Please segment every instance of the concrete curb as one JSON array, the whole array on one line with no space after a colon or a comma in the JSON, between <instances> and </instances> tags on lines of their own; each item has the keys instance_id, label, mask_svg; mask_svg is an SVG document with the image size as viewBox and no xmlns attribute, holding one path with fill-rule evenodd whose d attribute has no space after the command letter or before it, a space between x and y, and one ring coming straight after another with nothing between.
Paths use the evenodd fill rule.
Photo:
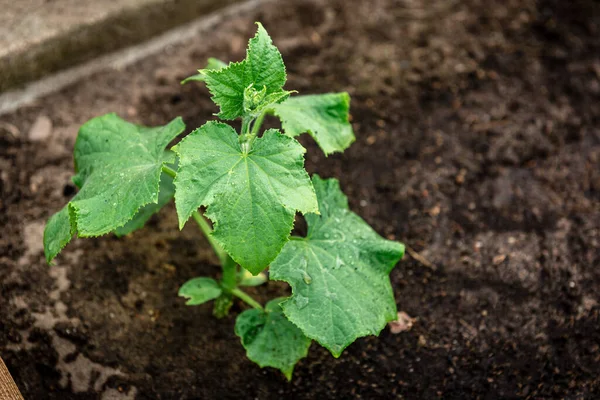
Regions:
<instances>
[{"instance_id":1,"label":"concrete curb","mask_svg":"<svg viewBox=\"0 0 600 400\"><path fill-rule=\"evenodd\" d=\"M10 89L52 73L135 44L214 11L242 0L117 0L106 3L95 0L56 0L51 2L36 0L19 0L2 11L0 27L0 92Z\"/></svg>"},{"instance_id":2,"label":"concrete curb","mask_svg":"<svg viewBox=\"0 0 600 400\"><path fill-rule=\"evenodd\" d=\"M207 15L168 31L140 44L107 54L78 65L50 75L36 81L25 84L23 88L11 90L0 94L0 116L11 112L23 106L34 103L37 99L66 87L99 72L112 69L121 69L140 60L162 51L168 46L183 43L196 37L201 33L210 31L222 21L233 16L249 11L263 4L279 2L283 0L244 0Z\"/></svg>"}]
</instances>

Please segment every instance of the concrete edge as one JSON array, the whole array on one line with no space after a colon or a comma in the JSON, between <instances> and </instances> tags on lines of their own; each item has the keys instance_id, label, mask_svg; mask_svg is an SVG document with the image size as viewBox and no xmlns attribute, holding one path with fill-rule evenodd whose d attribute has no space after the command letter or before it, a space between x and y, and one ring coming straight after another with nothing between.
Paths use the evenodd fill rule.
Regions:
<instances>
[{"instance_id":1,"label":"concrete edge","mask_svg":"<svg viewBox=\"0 0 600 400\"><path fill-rule=\"evenodd\" d=\"M164 33L146 42L99 57L75 67L70 68L28 84L24 88L0 93L0 116L12 112L21 107L32 103L37 99L57 91L63 88L104 70L115 69L121 69L142 59L160 52L168 46L183 43L196 37L200 33L210 31L223 20L239 14L250 11L260 5L279 1L281 0L248 0L229 6Z\"/></svg>"},{"instance_id":2,"label":"concrete edge","mask_svg":"<svg viewBox=\"0 0 600 400\"><path fill-rule=\"evenodd\" d=\"M10 89L58 71L120 49L133 45L178 26L242 0L180 0L176 1L162 1L142 4L138 7L127 8L117 13L112 13L92 24L77 25L54 37L0 57L0 92Z\"/></svg>"}]
</instances>

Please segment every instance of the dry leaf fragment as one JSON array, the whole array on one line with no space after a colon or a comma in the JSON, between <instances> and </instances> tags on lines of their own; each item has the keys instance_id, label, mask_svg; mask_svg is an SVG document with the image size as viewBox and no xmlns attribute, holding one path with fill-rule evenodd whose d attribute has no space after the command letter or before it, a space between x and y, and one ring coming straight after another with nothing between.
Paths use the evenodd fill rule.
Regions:
<instances>
[{"instance_id":1,"label":"dry leaf fragment","mask_svg":"<svg viewBox=\"0 0 600 400\"><path fill-rule=\"evenodd\" d=\"M390 330L392 334L398 334L398 333L410 331L413 325L416 320L415 318L411 318L406 312L401 311L397 313L397 320L389 323Z\"/></svg>"}]
</instances>

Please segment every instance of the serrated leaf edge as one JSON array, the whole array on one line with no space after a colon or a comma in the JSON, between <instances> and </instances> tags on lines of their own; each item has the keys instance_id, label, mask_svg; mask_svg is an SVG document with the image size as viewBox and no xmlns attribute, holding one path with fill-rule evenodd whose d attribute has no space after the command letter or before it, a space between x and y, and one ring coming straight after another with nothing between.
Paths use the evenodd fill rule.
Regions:
<instances>
[{"instance_id":1,"label":"serrated leaf edge","mask_svg":"<svg viewBox=\"0 0 600 400\"><path fill-rule=\"evenodd\" d=\"M397 306L395 304L395 312L393 316L385 318L385 321L380 328L375 330L378 333L368 332L354 336L352 340L347 343L339 346L339 351L326 344L321 343L317 337L309 334L308 332L291 319L284 306L289 302L291 303L295 294L295 288L288 279L276 279L276 281L282 281L287 283L292 290L292 295L281 303L281 305L284 314L289 321L300 329L305 336L318 343L323 347L330 351L334 358L339 358L345 349L352 344L359 338L370 336L378 336L388 323L396 319ZM388 277L388 282L391 288L391 282Z\"/></svg>"},{"instance_id":2,"label":"serrated leaf edge","mask_svg":"<svg viewBox=\"0 0 600 400\"><path fill-rule=\"evenodd\" d=\"M295 135L288 134L285 129L283 122L283 117L278 113L276 108L270 108L269 113L277 117L280 121L282 125L282 129L287 136L294 137L299 136L304 133L306 133L310 135L325 155L327 157L332 154L337 153L342 153L350 147L356 140L356 134L355 136L352 126L351 128L353 132L352 138L346 143L344 143L344 147L341 149L335 149L331 151L327 151L323 146L319 138L315 135L313 131L309 129L305 132ZM348 92L338 92L336 93L324 93L327 94L338 94L343 95L345 104L348 108L348 112L345 116L345 122L351 125L349 120L350 106L351 98ZM310 96L311 94L307 95Z\"/></svg>"},{"instance_id":3,"label":"serrated leaf edge","mask_svg":"<svg viewBox=\"0 0 600 400\"><path fill-rule=\"evenodd\" d=\"M217 70L206 69L202 69L198 70L199 74L206 76L216 76L225 74L229 72L228 69L234 67L241 66L243 70L245 68L246 59L238 62L231 62L224 68ZM231 116L223 112L215 99L217 95L212 89L210 84L204 80L211 96L213 103L218 106L220 111L214 115L224 120L233 120L239 116Z\"/></svg>"}]
</instances>

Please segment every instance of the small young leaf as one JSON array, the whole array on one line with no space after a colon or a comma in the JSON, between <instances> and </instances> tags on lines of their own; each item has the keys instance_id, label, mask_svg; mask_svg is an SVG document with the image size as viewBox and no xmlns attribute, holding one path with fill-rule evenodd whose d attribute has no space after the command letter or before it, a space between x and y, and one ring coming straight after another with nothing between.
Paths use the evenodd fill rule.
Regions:
<instances>
[{"instance_id":1,"label":"small young leaf","mask_svg":"<svg viewBox=\"0 0 600 400\"><path fill-rule=\"evenodd\" d=\"M350 97L346 92L315 95L293 96L282 102L271 106L273 113L281 119L283 129L287 135L294 137L307 132L313 137L326 155L336 152L342 152L354 142L355 138L352 127L348 120L349 114Z\"/></svg>"},{"instance_id":2,"label":"small young leaf","mask_svg":"<svg viewBox=\"0 0 600 400\"><path fill-rule=\"evenodd\" d=\"M261 272L277 255L287 240L291 231L296 210L305 213L318 211L315 193L307 173L304 169L304 149L297 141L274 130L267 130L262 137L256 139L249 151L243 150L236 133L230 126L222 123L209 122L186 137L174 149L180 156L179 170L175 179L176 192L175 197L180 229L199 206L208 206L206 216L214 222L213 236L235 261L254 274Z\"/></svg>"},{"instance_id":3,"label":"small young leaf","mask_svg":"<svg viewBox=\"0 0 600 400\"><path fill-rule=\"evenodd\" d=\"M246 106L246 97L244 100L244 112L248 115L255 117L263 112L284 101L289 98L290 94L295 93L295 91L280 91L278 92L272 93L265 96L264 97L261 102L256 103L249 107Z\"/></svg>"},{"instance_id":4,"label":"small young leaf","mask_svg":"<svg viewBox=\"0 0 600 400\"><path fill-rule=\"evenodd\" d=\"M189 82L196 81L204 82L205 80L205 74L200 71L202 70L199 70L199 73L188 77L181 81L180 84L183 85Z\"/></svg>"},{"instance_id":5,"label":"small young leaf","mask_svg":"<svg viewBox=\"0 0 600 400\"><path fill-rule=\"evenodd\" d=\"M256 90L252 84L244 90L243 109L245 115L252 116L257 116L266 109L270 108L274 105L285 101L293 91L280 91L268 94L266 93L266 89L265 85L261 90Z\"/></svg>"},{"instance_id":6,"label":"small young leaf","mask_svg":"<svg viewBox=\"0 0 600 400\"><path fill-rule=\"evenodd\" d=\"M81 190L77 194L64 208L49 219L44 232L44 248L47 261L50 262L71 239L76 232L80 237L100 236L123 226L145 205L158 202L159 198L158 192L162 165L174 162L175 156L172 152L165 152L166 145L186 128L179 117L165 126L149 128L132 124L123 120L114 114L108 114L89 121L81 127L76 142L74 154L77 175L72 179Z\"/></svg>"},{"instance_id":7,"label":"small young leaf","mask_svg":"<svg viewBox=\"0 0 600 400\"><path fill-rule=\"evenodd\" d=\"M199 305L211 300L215 299L221 295L222 290L218 282L213 279L204 277L198 277L190 280L183 284L179 290L178 296L188 298L186 305Z\"/></svg>"},{"instance_id":8,"label":"small young leaf","mask_svg":"<svg viewBox=\"0 0 600 400\"><path fill-rule=\"evenodd\" d=\"M226 63L218 59L210 57L208 61L207 65L204 70L218 70L227 67ZM191 76L181 81L181 85L191 81L198 81L205 82L205 76L201 69L198 74Z\"/></svg>"},{"instance_id":9,"label":"small young leaf","mask_svg":"<svg viewBox=\"0 0 600 400\"><path fill-rule=\"evenodd\" d=\"M253 309L242 312L237 318L235 326L235 334L240 337L248 358L256 363L261 367L269 366L281 370L289 381L291 379L294 367L299 360L307 356L311 341L293 324L284 316L280 306L281 298L270 301L266 306L264 311Z\"/></svg>"},{"instance_id":10,"label":"small young leaf","mask_svg":"<svg viewBox=\"0 0 600 400\"><path fill-rule=\"evenodd\" d=\"M216 58L210 57L208 60L207 65L205 69L210 70L218 70L227 67L227 63L224 62Z\"/></svg>"},{"instance_id":11,"label":"small young leaf","mask_svg":"<svg viewBox=\"0 0 600 400\"><path fill-rule=\"evenodd\" d=\"M244 115L244 92L251 84L257 90L265 89L265 96L281 92L286 80L285 67L280 52L273 44L267 32L261 24L257 22L258 28L256 36L249 41L246 59L240 62L230 64L225 68L217 69L205 69L200 71L201 78L195 79L205 81L214 101L220 108L219 118L231 120Z\"/></svg>"},{"instance_id":12,"label":"small young leaf","mask_svg":"<svg viewBox=\"0 0 600 400\"><path fill-rule=\"evenodd\" d=\"M404 246L399 243L383 239L358 216L349 210L347 200L335 179L323 180L314 175L313 182L319 202L320 216L312 214L306 216L308 227L307 237L288 242L270 268L270 279L287 281L292 288L293 296L281 304L285 315L310 338L315 340L328 349L336 357L357 338L368 335L377 335L386 324L396 318L396 307L389 276L390 271L403 255Z\"/></svg>"},{"instance_id":13,"label":"small young leaf","mask_svg":"<svg viewBox=\"0 0 600 400\"><path fill-rule=\"evenodd\" d=\"M143 227L148 220L163 207L170 202L174 195L175 189L173 182L173 178L163 172L161 175L159 188L158 203L151 203L141 208L133 218L123 226L118 228L114 232L117 237L121 237Z\"/></svg>"}]
</instances>

